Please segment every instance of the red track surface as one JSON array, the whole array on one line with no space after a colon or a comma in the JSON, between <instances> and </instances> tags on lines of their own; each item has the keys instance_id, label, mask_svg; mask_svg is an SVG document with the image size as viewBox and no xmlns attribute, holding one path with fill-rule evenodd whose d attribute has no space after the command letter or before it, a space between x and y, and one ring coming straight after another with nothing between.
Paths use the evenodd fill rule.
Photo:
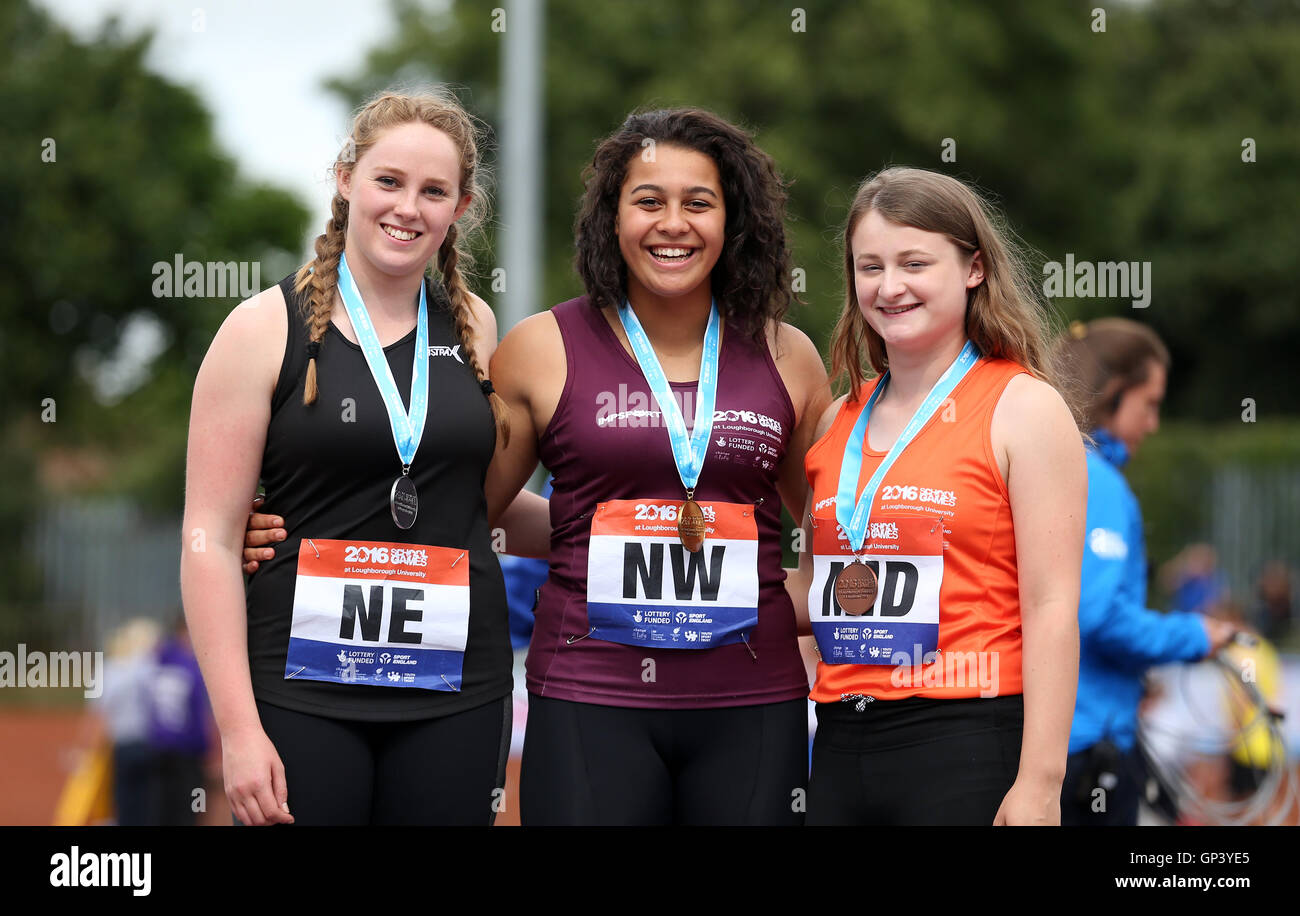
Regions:
<instances>
[{"instance_id":1,"label":"red track surface","mask_svg":"<svg viewBox=\"0 0 1300 916\"><path fill-rule=\"evenodd\" d=\"M63 788L85 750L93 746L101 733L97 717L79 710L27 709L0 708L0 746L6 751L0 754L0 826L47 826L52 824L57 803ZM199 816L199 824L207 826L229 826L232 822L217 767L209 773L207 789L207 811ZM519 822L517 786L520 761L513 758L508 763L506 805L497 818L497 825L516 826Z\"/></svg>"}]
</instances>

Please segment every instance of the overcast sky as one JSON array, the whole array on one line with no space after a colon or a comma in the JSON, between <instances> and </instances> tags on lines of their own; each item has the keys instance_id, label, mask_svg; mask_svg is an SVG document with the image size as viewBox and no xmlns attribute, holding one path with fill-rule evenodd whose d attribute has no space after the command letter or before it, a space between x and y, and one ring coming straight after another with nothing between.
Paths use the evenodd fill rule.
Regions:
<instances>
[{"instance_id":1,"label":"overcast sky","mask_svg":"<svg viewBox=\"0 0 1300 916\"><path fill-rule=\"evenodd\" d=\"M311 210L310 235L318 234L327 218L331 187L327 174L346 132L349 111L321 88L324 78L356 72L368 50L392 35L393 23L387 2L347 3L331 0L35 0L82 39L93 38L106 18L115 13L130 36L152 26L156 35L148 60L152 69L197 91L213 114L218 143L239 162L241 174L293 191Z\"/></svg>"}]
</instances>

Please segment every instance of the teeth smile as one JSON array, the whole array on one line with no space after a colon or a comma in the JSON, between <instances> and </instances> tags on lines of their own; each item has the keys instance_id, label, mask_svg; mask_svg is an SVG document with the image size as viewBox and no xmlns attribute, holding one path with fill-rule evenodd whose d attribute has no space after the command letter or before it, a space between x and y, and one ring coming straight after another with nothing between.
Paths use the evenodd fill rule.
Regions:
<instances>
[{"instance_id":1,"label":"teeth smile","mask_svg":"<svg viewBox=\"0 0 1300 916\"><path fill-rule=\"evenodd\" d=\"M402 230L384 224L381 228L389 235L395 239L407 241L413 240L422 233Z\"/></svg>"},{"instance_id":2,"label":"teeth smile","mask_svg":"<svg viewBox=\"0 0 1300 916\"><path fill-rule=\"evenodd\" d=\"M919 303L909 305L896 307L881 307L879 310L888 315L895 315L904 313L913 309L919 307Z\"/></svg>"},{"instance_id":3,"label":"teeth smile","mask_svg":"<svg viewBox=\"0 0 1300 916\"><path fill-rule=\"evenodd\" d=\"M651 248L650 251L655 258L663 260L683 260L693 254L693 249L687 248L664 248Z\"/></svg>"}]
</instances>

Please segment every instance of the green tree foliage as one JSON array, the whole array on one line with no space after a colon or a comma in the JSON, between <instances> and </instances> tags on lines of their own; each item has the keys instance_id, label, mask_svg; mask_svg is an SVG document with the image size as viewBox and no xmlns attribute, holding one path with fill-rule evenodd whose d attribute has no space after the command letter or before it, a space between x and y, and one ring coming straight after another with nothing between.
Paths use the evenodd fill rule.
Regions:
<instances>
[{"instance_id":1,"label":"green tree foliage","mask_svg":"<svg viewBox=\"0 0 1300 916\"><path fill-rule=\"evenodd\" d=\"M128 494L148 508L176 512L181 506L189 400L195 374L215 330L239 298L155 298L153 265L181 254L185 261L260 261L263 286L277 281L306 229L307 210L287 193L240 180L231 157L216 147L209 115L195 94L150 72L143 62L152 36L125 37L111 21L93 41L80 42L27 0L0 5L0 171L0 390L4 391L0 421L0 576L6 583L0 635L21 621L20 635L33 644L44 638L49 616L37 610L38 581L19 544L48 497L109 492ZM147 323L160 332L161 350L147 366L137 365L137 381L108 395L96 378L103 366L119 365L124 331Z\"/></svg>"},{"instance_id":2,"label":"green tree foliage","mask_svg":"<svg viewBox=\"0 0 1300 916\"><path fill-rule=\"evenodd\" d=\"M143 62L152 36L124 37L111 21L94 41L82 43L25 0L0 11L0 148L8 167L0 173L0 274L0 383L6 395L5 440L39 456L56 481L66 466L69 488L125 489L159 508L179 509L189 397L197 367L217 326L239 298L155 298L153 264L184 261L261 262L262 286L275 282L276 253L297 249L306 224L306 209L286 193L240 180L232 158L215 145L210 116L194 93L149 72ZM165 345L133 389L108 397L93 382L96 370L117 357L127 325L146 319L160 330ZM56 422L42 422L42 400L54 399ZM25 474L15 491L31 490Z\"/></svg>"},{"instance_id":3,"label":"green tree foliage","mask_svg":"<svg viewBox=\"0 0 1300 916\"><path fill-rule=\"evenodd\" d=\"M979 185L1005 210L1013 226L1047 261L1151 261L1153 292L1149 309L1135 311L1127 298L1057 298L1054 305L1068 319L1120 313L1150 323L1169 340L1176 362L1168 406L1174 414L1215 420L1234 416L1242 396L1256 397L1264 414L1297 413L1300 401L1281 369L1300 344L1300 315L1291 267L1300 233L1286 201L1300 199L1300 54L1300 7L1284 0L1230 4L1199 0L1107 5L1103 32L1093 4L892 0L868 3L810 0L797 5L665 0L652 5L547 0L545 60L545 290L538 293L539 308L581 292L571 269L573 213L594 144L637 106L690 104L708 107L751 127L791 181L791 228L797 265L806 271L806 307L791 317L824 346L843 296L839 231L859 179L885 164L908 164L949 172ZM394 81L436 80L459 86L468 105L503 135L510 129L501 119L499 61L505 35L493 29L497 2L395 0L396 35L371 53L360 73L336 80L333 87L352 104ZM1243 139L1257 141L1256 162L1242 162ZM955 162L941 157L948 138L955 141Z\"/></svg>"}]
</instances>

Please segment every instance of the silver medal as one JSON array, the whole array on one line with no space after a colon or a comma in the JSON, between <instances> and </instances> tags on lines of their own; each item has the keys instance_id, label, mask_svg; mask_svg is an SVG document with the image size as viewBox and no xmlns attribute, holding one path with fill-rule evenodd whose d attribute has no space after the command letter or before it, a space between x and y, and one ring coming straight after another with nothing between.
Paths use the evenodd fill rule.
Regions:
<instances>
[{"instance_id":1,"label":"silver medal","mask_svg":"<svg viewBox=\"0 0 1300 916\"><path fill-rule=\"evenodd\" d=\"M418 498L415 486L408 476L404 475L397 478L392 487L390 495L390 508L393 520L398 527L404 530L409 529L414 525L418 512Z\"/></svg>"}]
</instances>

